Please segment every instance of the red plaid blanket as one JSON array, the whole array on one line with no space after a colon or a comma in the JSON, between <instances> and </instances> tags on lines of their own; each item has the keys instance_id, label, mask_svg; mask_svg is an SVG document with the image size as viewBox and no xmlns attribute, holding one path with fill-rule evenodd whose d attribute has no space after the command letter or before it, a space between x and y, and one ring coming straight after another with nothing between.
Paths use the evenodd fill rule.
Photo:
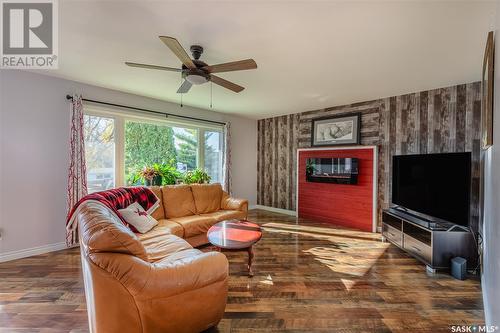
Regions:
<instances>
[{"instance_id":1,"label":"red plaid blanket","mask_svg":"<svg viewBox=\"0 0 500 333\"><path fill-rule=\"evenodd\" d=\"M72 246L77 244L78 236L78 224L76 221L77 211L83 202L90 201L98 202L111 210L120 218L121 222L134 232L138 231L131 225L127 223L118 211L119 209L123 209L135 202L140 204L149 215L159 206L159 200L155 194L149 189L145 187L122 187L120 188L112 189L87 195L77 202L68 214L66 224L66 241L68 246Z\"/></svg>"}]
</instances>

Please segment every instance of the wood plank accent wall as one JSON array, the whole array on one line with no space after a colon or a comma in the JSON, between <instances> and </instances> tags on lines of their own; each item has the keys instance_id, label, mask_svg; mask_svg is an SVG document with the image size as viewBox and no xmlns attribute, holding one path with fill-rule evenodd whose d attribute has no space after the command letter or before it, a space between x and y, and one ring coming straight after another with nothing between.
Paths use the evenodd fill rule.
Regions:
<instances>
[{"instance_id":1,"label":"wood plank accent wall","mask_svg":"<svg viewBox=\"0 0 500 333\"><path fill-rule=\"evenodd\" d=\"M472 226L476 231L479 218L480 142L480 111L481 107L480 82L460 85L347 105L259 120L258 125L258 184L257 203L261 205L291 210L296 210L296 148L308 148L311 144L311 120L320 117L358 112L362 113L361 122L361 145L377 145L379 149L378 182L379 201L379 216L382 208L388 208L390 201L392 155L472 151L472 186L471 219Z\"/></svg>"}]
</instances>

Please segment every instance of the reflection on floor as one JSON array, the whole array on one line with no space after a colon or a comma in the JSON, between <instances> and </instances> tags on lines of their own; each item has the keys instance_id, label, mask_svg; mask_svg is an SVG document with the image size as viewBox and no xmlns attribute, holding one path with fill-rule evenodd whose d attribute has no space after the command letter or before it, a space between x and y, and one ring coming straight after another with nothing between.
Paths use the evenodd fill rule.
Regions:
<instances>
[{"instance_id":1,"label":"reflection on floor","mask_svg":"<svg viewBox=\"0 0 500 333\"><path fill-rule=\"evenodd\" d=\"M319 239L328 242L326 246L316 246L300 251L310 254L313 258L327 267L334 272L345 275L345 278L339 278L345 286L346 290L350 290L356 283L356 277L362 277L376 262L389 246L389 243L382 243L380 235L361 232L354 232L351 230L333 229L329 226L321 227L306 225L292 225L281 223L264 223L263 226L266 231L271 232L286 233Z\"/></svg>"},{"instance_id":2,"label":"reflection on floor","mask_svg":"<svg viewBox=\"0 0 500 333\"><path fill-rule=\"evenodd\" d=\"M218 327L210 332L450 332L449 325L482 324L484 320L479 280L458 281L445 274L428 275L423 265L394 246L380 241L380 235L341 228L254 209L248 218L264 226L264 237L255 247L254 278L248 278L245 269L246 257L244 253L226 253L230 262L229 296L225 315ZM78 249L72 249L0 264L0 332L88 332Z\"/></svg>"}]
</instances>

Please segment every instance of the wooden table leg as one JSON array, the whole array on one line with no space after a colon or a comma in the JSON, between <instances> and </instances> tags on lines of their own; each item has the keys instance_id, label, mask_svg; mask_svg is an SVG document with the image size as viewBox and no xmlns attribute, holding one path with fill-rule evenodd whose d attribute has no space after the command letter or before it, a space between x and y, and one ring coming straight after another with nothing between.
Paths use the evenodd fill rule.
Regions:
<instances>
[{"instance_id":1,"label":"wooden table leg","mask_svg":"<svg viewBox=\"0 0 500 333\"><path fill-rule=\"evenodd\" d=\"M254 274L252 270L252 263L254 255L253 251L253 247L251 246L247 249L248 255L248 276L253 278Z\"/></svg>"}]
</instances>

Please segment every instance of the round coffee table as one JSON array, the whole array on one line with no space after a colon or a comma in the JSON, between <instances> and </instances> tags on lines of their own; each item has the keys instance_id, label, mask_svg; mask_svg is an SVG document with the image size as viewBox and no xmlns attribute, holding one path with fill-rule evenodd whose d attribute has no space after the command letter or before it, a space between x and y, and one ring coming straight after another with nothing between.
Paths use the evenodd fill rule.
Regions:
<instances>
[{"instance_id":1,"label":"round coffee table","mask_svg":"<svg viewBox=\"0 0 500 333\"><path fill-rule=\"evenodd\" d=\"M235 220L225 220L214 225L208 230L207 235L209 242L220 251L244 251L248 252L248 274L251 278L253 276L252 263L254 255L252 246L262 238L262 232L260 226L254 223L244 220Z\"/></svg>"}]
</instances>

